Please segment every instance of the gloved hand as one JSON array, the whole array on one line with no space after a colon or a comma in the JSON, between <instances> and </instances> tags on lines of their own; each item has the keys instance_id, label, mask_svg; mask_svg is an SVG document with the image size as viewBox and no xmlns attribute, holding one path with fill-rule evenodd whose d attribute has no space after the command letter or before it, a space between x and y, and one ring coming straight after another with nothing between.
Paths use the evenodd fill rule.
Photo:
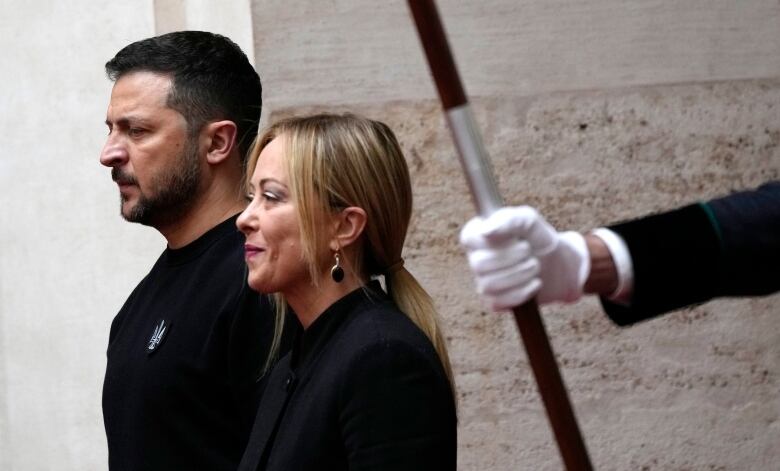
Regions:
<instances>
[{"instance_id":1,"label":"gloved hand","mask_svg":"<svg viewBox=\"0 0 780 471\"><path fill-rule=\"evenodd\" d=\"M558 232L533 208L526 206L501 208L487 218L474 217L465 225L460 234L461 245L465 248L469 263L475 277L477 289L489 307L494 310L505 310L522 304L535 296L540 304L557 301L564 302L574 302L582 296L584 285L590 270L590 260L584 237L576 232Z\"/></svg>"}]
</instances>

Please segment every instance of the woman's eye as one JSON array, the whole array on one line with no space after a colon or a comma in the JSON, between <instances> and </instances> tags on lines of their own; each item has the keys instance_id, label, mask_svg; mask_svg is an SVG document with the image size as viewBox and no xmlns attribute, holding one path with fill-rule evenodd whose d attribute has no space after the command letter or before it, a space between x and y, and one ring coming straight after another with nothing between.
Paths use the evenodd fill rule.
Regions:
<instances>
[{"instance_id":1,"label":"woman's eye","mask_svg":"<svg viewBox=\"0 0 780 471\"><path fill-rule=\"evenodd\" d=\"M266 191L262 193L263 200L264 199L268 201L275 202L276 202L280 201L280 197L274 193L269 191Z\"/></svg>"},{"instance_id":2,"label":"woman's eye","mask_svg":"<svg viewBox=\"0 0 780 471\"><path fill-rule=\"evenodd\" d=\"M244 197L247 202L252 202L254 199L254 194L253 194L249 193L251 194L246 194Z\"/></svg>"}]
</instances>

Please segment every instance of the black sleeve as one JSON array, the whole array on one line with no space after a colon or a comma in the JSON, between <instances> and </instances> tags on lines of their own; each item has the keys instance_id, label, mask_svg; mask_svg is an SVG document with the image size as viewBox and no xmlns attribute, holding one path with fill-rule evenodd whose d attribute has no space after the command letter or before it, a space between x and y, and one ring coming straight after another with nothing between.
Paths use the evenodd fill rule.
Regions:
<instances>
[{"instance_id":1,"label":"black sleeve","mask_svg":"<svg viewBox=\"0 0 780 471\"><path fill-rule=\"evenodd\" d=\"M631 255L634 271L634 291L630 306L620 306L602 298L602 304L608 316L619 325L627 325L662 314L669 311L722 296L764 295L780 290L780 182L772 182L752 191L738 193L702 204L695 204L671 211L615 225L609 227L624 239Z\"/></svg>"},{"instance_id":2,"label":"black sleeve","mask_svg":"<svg viewBox=\"0 0 780 471\"><path fill-rule=\"evenodd\" d=\"M456 428L453 396L447 380L434 353L422 353L415 347L397 342L376 345L362 352L349 368L350 382L345 386L340 409L340 421L350 470L404 470L417 469L454 471L456 467Z\"/></svg>"},{"instance_id":3,"label":"black sleeve","mask_svg":"<svg viewBox=\"0 0 780 471\"><path fill-rule=\"evenodd\" d=\"M753 191L742 192L708 202L707 206L711 211L721 233L723 244L723 255L720 288L716 296L747 296L766 295L780 290L780 181L766 184Z\"/></svg>"}]
</instances>

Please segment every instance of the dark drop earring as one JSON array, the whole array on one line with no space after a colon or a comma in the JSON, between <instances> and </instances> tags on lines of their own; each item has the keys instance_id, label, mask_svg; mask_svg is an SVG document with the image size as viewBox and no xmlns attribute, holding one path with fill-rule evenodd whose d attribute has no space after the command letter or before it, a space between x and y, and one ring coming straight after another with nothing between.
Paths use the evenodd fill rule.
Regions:
<instances>
[{"instance_id":1,"label":"dark drop earring","mask_svg":"<svg viewBox=\"0 0 780 471\"><path fill-rule=\"evenodd\" d=\"M335 255L335 265L331 269L331 277L335 282L340 283L344 278L344 271L340 264L340 258L338 252L333 255Z\"/></svg>"}]
</instances>

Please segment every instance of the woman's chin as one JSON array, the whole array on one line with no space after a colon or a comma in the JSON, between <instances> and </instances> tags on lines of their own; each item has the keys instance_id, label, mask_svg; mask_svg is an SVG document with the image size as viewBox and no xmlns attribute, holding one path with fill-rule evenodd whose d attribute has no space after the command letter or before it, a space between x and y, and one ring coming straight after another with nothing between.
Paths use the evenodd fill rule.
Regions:
<instances>
[{"instance_id":1,"label":"woman's chin","mask_svg":"<svg viewBox=\"0 0 780 471\"><path fill-rule=\"evenodd\" d=\"M253 277L252 278L251 273L247 281L250 288L255 291L261 293L268 294L273 292L270 287L268 283L264 280Z\"/></svg>"},{"instance_id":2,"label":"woman's chin","mask_svg":"<svg viewBox=\"0 0 780 471\"><path fill-rule=\"evenodd\" d=\"M269 294L275 293L279 290L279 286L273 283L266 277L256 276L252 276L252 273L249 273L249 276L246 281L249 286L253 291L257 291L258 293Z\"/></svg>"}]
</instances>

